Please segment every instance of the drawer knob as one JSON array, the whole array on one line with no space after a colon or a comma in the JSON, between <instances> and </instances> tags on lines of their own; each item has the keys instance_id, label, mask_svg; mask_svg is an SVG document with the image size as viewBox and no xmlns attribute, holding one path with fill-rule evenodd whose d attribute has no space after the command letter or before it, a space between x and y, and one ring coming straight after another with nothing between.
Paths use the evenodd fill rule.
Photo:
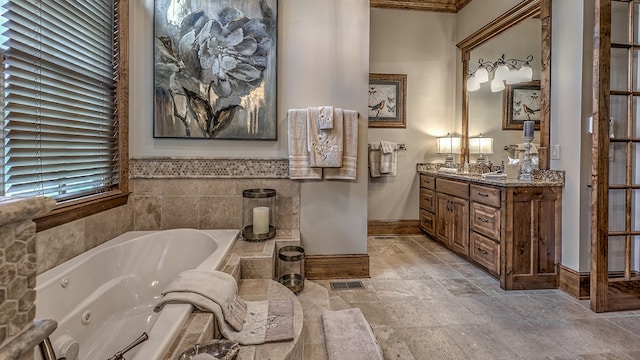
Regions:
<instances>
[{"instance_id":1,"label":"drawer knob","mask_svg":"<svg viewBox=\"0 0 640 360\"><path fill-rule=\"evenodd\" d=\"M489 220L483 217L479 217L478 220L484 223L488 223L489 221Z\"/></svg>"},{"instance_id":2,"label":"drawer knob","mask_svg":"<svg viewBox=\"0 0 640 360\"><path fill-rule=\"evenodd\" d=\"M484 255L487 255L488 253L487 251L481 248L477 248L480 253Z\"/></svg>"}]
</instances>

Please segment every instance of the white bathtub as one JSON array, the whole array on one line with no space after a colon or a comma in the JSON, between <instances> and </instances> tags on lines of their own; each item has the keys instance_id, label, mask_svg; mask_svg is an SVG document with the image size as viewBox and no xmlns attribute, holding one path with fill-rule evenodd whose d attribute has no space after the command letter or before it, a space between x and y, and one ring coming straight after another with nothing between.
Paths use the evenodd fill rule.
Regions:
<instances>
[{"instance_id":1,"label":"white bathtub","mask_svg":"<svg viewBox=\"0 0 640 360\"><path fill-rule=\"evenodd\" d=\"M238 230L208 230L177 229L156 232L142 231L128 232L70 260L38 276L36 280L36 319L56 319L58 327L51 337L59 357L66 356L61 346L65 341L68 345L75 341L79 343L79 360L105 360L129 344L145 331L150 338L124 356L130 360L148 360L161 359L177 335L192 310L191 305L166 305L159 315L152 311L162 291L177 274L188 269L217 269L233 245L238 236Z\"/></svg>"}]
</instances>

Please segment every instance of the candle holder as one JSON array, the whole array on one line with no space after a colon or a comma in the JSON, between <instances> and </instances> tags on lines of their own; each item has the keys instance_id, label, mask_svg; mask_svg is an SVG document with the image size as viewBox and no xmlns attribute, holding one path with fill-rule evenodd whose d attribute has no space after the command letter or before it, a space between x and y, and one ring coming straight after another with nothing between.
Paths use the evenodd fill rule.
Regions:
<instances>
[{"instance_id":1,"label":"candle holder","mask_svg":"<svg viewBox=\"0 0 640 360\"><path fill-rule=\"evenodd\" d=\"M520 181L533 181L532 171L533 172L530 155L531 143L534 137L532 136L523 136L524 144L524 157L519 178Z\"/></svg>"},{"instance_id":2,"label":"candle holder","mask_svg":"<svg viewBox=\"0 0 640 360\"><path fill-rule=\"evenodd\" d=\"M273 189L248 189L243 191L243 218L242 235L245 240L250 241L261 241L273 238L276 232L275 221L275 207L276 191Z\"/></svg>"}]
</instances>

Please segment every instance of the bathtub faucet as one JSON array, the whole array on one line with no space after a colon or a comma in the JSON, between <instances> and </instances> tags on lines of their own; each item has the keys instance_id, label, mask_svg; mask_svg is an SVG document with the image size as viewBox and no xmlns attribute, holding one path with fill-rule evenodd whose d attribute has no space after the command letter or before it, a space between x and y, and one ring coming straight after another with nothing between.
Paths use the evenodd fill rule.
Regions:
<instances>
[{"instance_id":1,"label":"bathtub faucet","mask_svg":"<svg viewBox=\"0 0 640 360\"><path fill-rule=\"evenodd\" d=\"M107 360L125 360L124 355L124 354L148 339L148 336L146 332L145 332L130 344L123 349L117 352L110 358Z\"/></svg>"}]
</instances>

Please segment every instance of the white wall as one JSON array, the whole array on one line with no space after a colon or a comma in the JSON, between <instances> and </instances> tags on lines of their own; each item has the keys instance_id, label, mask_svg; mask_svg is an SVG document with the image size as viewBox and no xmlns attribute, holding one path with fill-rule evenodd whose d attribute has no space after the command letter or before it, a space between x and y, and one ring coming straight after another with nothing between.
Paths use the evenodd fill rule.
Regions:
<instances>
[{"instance_id":1,"label":"white wall","mask_svg":"<svg viewBox=\"0 0 640 360\"><path fill-rule=\"evenodd\" d=\"M454 80L456 68L455 38L456 14L371 8L371 26L370 73L407 74L406 119L406 129L390 129L370 128L368 132L369 142L385 140L405 144L408 150L398 152L398 171L396 177L369 178L368 193L368 219L375 220L418 219L419 203L419 189L416 163L444 160L435 153L435 137L444 135L448 132L459 134L460 130L454 122L456 85Z\"/></svg>"},{"instance_id":2,"label":"white wall","mask_svg":"<svg viewBox=\"0 0 640 360\"><path fill-rule=\"evenodd\" d=\"M591 151L589 135L587 131L586 121L591 112L591 65L593 10L585 11L584 0L553 1L552 17L551 118L550 128L551 145L559 144L561 148L561 156L559 160L551 160L551 169L566 170L565 186L563 193L562 232L562 264L577 271L588 271L590 259L589 217L590 209L589 190L587 186L589 182Z\"/></svg>"},{"instance_id":3,"label":"white wall","mask_svg":"<svg viewBox=\"0 0 640 360\"><path fill-rule=\"evenodd\" d=\"M367 113L368 56L369 38L369 2L365 0L340 1L336 0L279 0L278 107L278 141L225 141L152 139L153 93L153 0L133 0L130 4L131 27L130 32L130 157L157 156L259 158L287 158L287 132L286 109L328 104ZM302 240L308 254L366 254L366 142L366 119L362 117L360 123L359 135L360 140L357 181L328 181L306 182L301 183L300 225Z\"/></svg>"}]
</instances>

